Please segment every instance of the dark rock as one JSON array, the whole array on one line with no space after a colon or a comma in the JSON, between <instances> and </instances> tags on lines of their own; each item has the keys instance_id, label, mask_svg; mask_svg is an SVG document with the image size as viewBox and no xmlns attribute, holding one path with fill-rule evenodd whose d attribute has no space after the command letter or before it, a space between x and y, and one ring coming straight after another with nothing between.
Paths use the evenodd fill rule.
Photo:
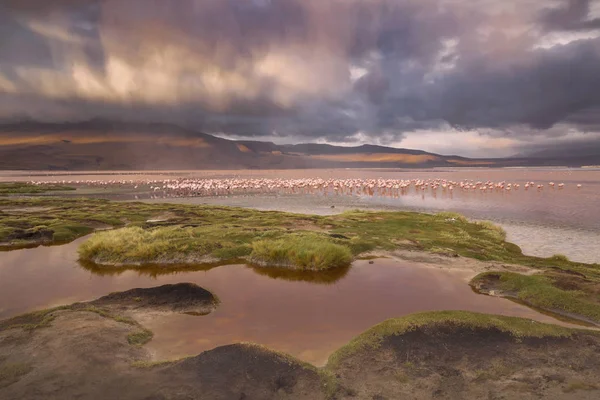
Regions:
<instances>
[{"instance_id":1,"label":"dark rock","mask_svg":"<svg viewBox=\"0 0 600 400\"><path fill-rule=\"evenodd\" d=\"M350 238L344 235L340 234L329 234L330 237L340 239L350 239Z\"/></svg>"},{"instance_id":2,"label":"dark rock","mask_svg":"<svg viewBox=\"0 0 600 400\"><path fill-rule=\"evenodd\" d=\"M114 306L131 309L150 309L162 311L173 311L191 314L198 314L202 315L210 312L214 309L218 302L215 296L210 292L192 283L180 283L178 284L170 284L157 287L144 289L138 288L122 292L112 293L108 295L91 302L91 304L99 306Z\"/></svg>"}]
</instances>

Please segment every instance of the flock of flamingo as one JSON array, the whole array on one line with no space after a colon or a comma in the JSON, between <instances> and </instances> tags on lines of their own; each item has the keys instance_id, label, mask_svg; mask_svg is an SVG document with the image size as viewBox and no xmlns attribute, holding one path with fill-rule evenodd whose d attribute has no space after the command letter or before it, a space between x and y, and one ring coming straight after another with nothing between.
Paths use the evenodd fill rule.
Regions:
<instances>
[{"instance_id":1,"label":"flock of flamingo","mask_svg":"<svg viewBox=\"0 0 600 400\"><path fill-rule=\"evenodd\" d=\"M150 192L153 197L180 197L217 196L239 194L273 193L292 194L307 194L328 193L350 195L363 195L396 196L405 195L411 192L436 194L440 190L445 193L451 193L455 191L470 192L477 191L487 193L491 192L500 193L505 193L518 190L544 190L545 184L529 181L522 185L518 183L468 180L457 181L442 179L412 179L408 180L384 179L322 179L318 178L288 179L252 178L203 179L181 179L149 180L73 180L30 182L37 185L52 184L98 187L128 187L140 192ZM560 190L565 188L565 183L548 182L548 188ZM576 188L581 188L582 184L576 184Z\"/></svg>"}]
</instances>

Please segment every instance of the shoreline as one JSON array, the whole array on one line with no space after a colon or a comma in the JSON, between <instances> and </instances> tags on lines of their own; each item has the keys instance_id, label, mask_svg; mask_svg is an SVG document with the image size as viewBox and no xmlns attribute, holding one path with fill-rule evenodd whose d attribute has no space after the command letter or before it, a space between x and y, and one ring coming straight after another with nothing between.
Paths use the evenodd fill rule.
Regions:
<instances>
[{"instance_id":1,"label":"shoreline","mask_svg":"<svg viewBox=\"0 0 600 400\"><path fill-rule=\"evenodd\" d=\"M322 368L302 361L268 342L270 348L241 342L238 336L223 346L211 341L213 347L195 356L172 362L145 343L165 337L172 349L190 333L207 341L211 337L197 328L177 329L173 319L162 320L175 334L168 336L151 324L158 317L179 314L203 324L231 303L232 287L222 286L217 291L207 278L202 285L182 282L192 276L178 276L177 268L164 271L178 283L145 288L116 291L92 301L33 312L0 321L0 390L7 388L8 398L44 398L56 386L84 388L102 385L105 396L127 399L151 396L159 388L166 399L186 388L190 397L280 399L312 399L380 398L381 392L393 397L399 393L422 393L424 399L459 390L476 399L492 386L504 394L542 393L555 397L571 393L574 400L583 389L592 397L600 391L592 379L600 370L600 360L585 355L600 347L600 333L595 329L585 329L559 318L572 310L600 322L600 306L595 299L600 280L597 265L580 264L559 256L543 259L524 256L514 244L506 242L504 232L492 224L476 223L454 213L422 214L411 212L352 212L336 215L355 208L336 204L304 204L303 214L263 212L245 208L224 207L220 197L213 206L196 207L158 202L137 203L46 197L41 200L21 199L9 204L18 211L5 210L9 229L19 229L18 235L36 234L44 226L43 237L76 238L109 222L116 230L97 234L99 249L110 259L147 259L173 251L219 255L224 259L247 252L258 240L276 243L293 235L309 235L320 242L328 240L338 246L347 246L357 258L349 272L363 270L358 287L347 287L346 293L369 305L365 309L380 322L334 350ZM367 294L382 287L365 284L376 277L388 283L389 293L423 293L429 299L440 293L468 291L469 306L452 303L442 295L436 303L416 304L417 309L437 304L442 311L403 314L397 304L408 304L419 297L377 297ZM414 269L433 269L431 282L409 274L402 278L388 270L376 274L377 264L399 264L400 260L414 262ZM303 290L295 295L310 312L333 301ZM357 311L341 294L346 275L341 274L337 288L322 286L357 318ZM498 299L470 292L476 283L492 274L496 277L487 294ZM263 330L279 318L261 319L260 306L247 313ZM87 398L92 395L84 390L64 389L61 396ZM385 303L394 304L392 312L400 317L380 320ZM289 286L276 281L279 292L293 299ZM52 208L16 207L38 202L47 202ZM511 303L512 296L523 302L508 309L493 307ZM247 307L248 292L232 301ZM244 267L259 276L271 269ZM260 288L241 279L241 284L260 294ZM566 364L548 362L549 353ZM227 334L227 327L218 326L219 338ZM402 286L403 279L422 286ZM531 305L548 304L537 311ZM278 336L290 339L285 329ZM286 313L295 308L283 305ZM557 316L540 311L559 312ZM130 234L135 229L139 240Z\"/></svg>"},{"instance_id":2,"label":"shoreline","mask_svg":"<svg viewBox=\"0 0 600 400\"><path fill-rule=\"evenodd\" d=\"M196 285L182 283L114 293L92 301L23 315L0 323L0 390L7 399L30 399L54 398L56 384L61 386L61 397L95 398L97 385L102 385L104 397L126 399L149 398L158 391L166 398L184 395L188 398L241 398L323 400L358 398L378 398L383 393L391 398L399 393L419 393L419 399L439 397L440 393L453 394L458 389L474 398L489 389L520 398L526 393L580 400L582 390L592 398L600 391L593 379L600 370L600 362L589 354L600 348L600 335L593 331L556 326L519 318L460 311L423 312L385 320L364 331L336 349L321 368L302 361L289 354L251 343L224 345L181 359L157 360L146 345L155 334L138 321L156 312L183 313L191 307L209 313L220 307L213 294ZM168 309L155 309L157 302L169 304ZM549 355L562 362L548 364ZM190 318L205 318L202 313ZM75 339L79 346L71 345Z\"/></svg>"},{"instance_id":3,"label":"shoreline","mask_svg":"<svg viewBox=\"0 0 600 400\"><path fill-rule=\"evenodd\" d=\"M194 197L155 199L125 200L124 202L140 201L146 203L154 204L158 203L210 205L219 205L246 208L263 211L276 211L296 213L305 213L324 216L341 214L346 211L357 209L369 211L396 211L419 212L433 214L443 211L434 209L383 205L352 198L345 202L339 198L318 196L270 195L241 195L235 196ZM588 263L600 263L600 247L594 244L600 242L600 231L571 227L561 227L536 223L532 221L519 223L502 218L478 218L459 211L473 222L490 221L506 230L507 234L507 241L512 242L521 247L525 255L541 257L549 257L555 254L563 254L573 261ZM277 203L271 203L276 199Z\"/></svg>"}]
</instances>

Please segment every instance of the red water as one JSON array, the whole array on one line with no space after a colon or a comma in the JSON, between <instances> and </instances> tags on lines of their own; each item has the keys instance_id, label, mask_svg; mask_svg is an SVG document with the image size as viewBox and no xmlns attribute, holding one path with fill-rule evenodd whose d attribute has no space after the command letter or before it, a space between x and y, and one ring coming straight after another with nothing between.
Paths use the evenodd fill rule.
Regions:
<instances>
[{"instance_id":1,"label":"red water","mask_svg":"<svg viewBox=\"0 0 600 400\"><path fill-rule=\"evenodd\" d=\"M315 275L289 274L272 270L256 270L243 265L224 266L207 270L152 276L131 271L113 275L99 275L80 266L76 260L76 248L85 238L68 245L4 252L0 252L0 319L32 310L93 299L114 292L139 287L152 287L168 283L193 282L219 296L221 303L215 312L207 316L171 315L140 321L155 333L154 339L146 346L161 360L191 355L222 345L240 342L255 342L293 355L318 365L323 364L332 352L366 329L386 319L420 311L439 310L466 310L524 317L547 322L558 321L507 300L474 294L466 283L465 274L423 267L412 263L378 259L372 265L365 261L358 261L348 270L327 276L326 282L315 280Z\"/></svg>"},{"instance_id":2,"label":"red water","mask_svg":"<svg viewBox=\"0 0 600 400\"><path fill-rule=\"evenodd\" d=\"M378 196L350 196L317 194L310 196L278 196L274 195L202 197L194 198L162 198L154 193L141 193L143 189L133 190L133 187L83 188L67 194L78 196L98 196L121 200L137 199L146 201L169 202L206 203L296 212L328 214L356 208L424 211L428 212L453 211L461 213L471 218L491 220L502 225L508 231L508 239L521 246L527 254L547 257L557 254L565 254L572 260L589 263L600 262L600 206L600 169L538 168L506 169L491 169L487 168L467 169L454 168L421 170L375 169L248 170L198 171L123 171L109 172L2 171L0 181L13 180L134 180L188 178L334 178L433 179L437 178L457 181L468 180L520 183L521 189L509 191L445 191L441 189L422 192L410 189L406 195L396 197ZM542 190L532 189L524 190L524 183L528 181L546 185ZM548 187L549 182L562 183L566 185L564 189Z\"/></svg>"}]
</instances>

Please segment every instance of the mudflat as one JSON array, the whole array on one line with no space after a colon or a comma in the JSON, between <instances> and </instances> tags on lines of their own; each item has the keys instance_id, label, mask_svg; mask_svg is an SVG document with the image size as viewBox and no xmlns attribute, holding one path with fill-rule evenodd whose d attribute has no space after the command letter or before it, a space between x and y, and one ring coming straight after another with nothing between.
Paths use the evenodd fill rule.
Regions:
<instances>
[{"instance_id":1,"label":"mudflat","mask_svg":"<svg viewBox=\"0 0 600 400\"><path fill-rule=\"evenodd\" d=\"M515 318L456 311L424 313L386 321L363 333L333 354L325 367L319 368L257 345L243 343L219 347L196 356L174 361L156 360L137 338L151 339L151 334L135 320L142 313L163 312L213 311L218 305L218 300L209 292L192 284L178 284L111 294L94 301L24 315L0 322L0 391L3 399L107 399L355 399L506 398L595 399L600 393L596 378L600 373L600 336L594 331L576 330Z\"/></svg>"}]
</instances>

